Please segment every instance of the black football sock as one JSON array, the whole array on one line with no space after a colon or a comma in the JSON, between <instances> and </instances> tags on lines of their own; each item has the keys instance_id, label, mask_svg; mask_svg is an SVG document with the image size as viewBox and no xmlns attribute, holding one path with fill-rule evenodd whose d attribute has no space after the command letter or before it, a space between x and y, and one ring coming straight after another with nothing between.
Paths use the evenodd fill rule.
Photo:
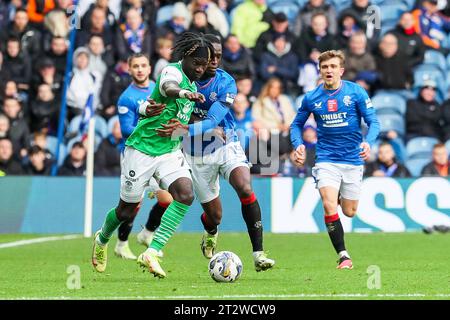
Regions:
<instances>
[{"instance_id":1,"label":"black football sock","mask_svg":"<svg viewBox=\"0 0 450 320\"><path fill-rule=\"evenodd\" d=\"M200 218L201 218L201 221L204 227L204 230L211 235L215 235L217 232L217 225L213 225L208 218L205 212L203 212L203 213Z\"/></svg>"},{"instance_id":2,"label":"black football sock","mask_svg":"<svg viewBox=\"0 0 450 320\"><path fill-rule=\"evenodd\" d=\"M158 228L161 223L161 219L163 215L169 204L170 203L165 203L157 202L152 208L150 211L149 215L145 228L149 231L153 232Z\"/></svg>"},{"instance_id":3,"label":"black football sock","mask_svg":"<svg viewBox=\"0 0 450 320\"><path fill-rule=\"evenodd\" d=\"M325 217L325 222L329 236L335 250L338 254L343 251L345 251L344 232L338 213L334 214L336 215L326 216Z\"/></svg>"},{"instance_id":4,"label":"black football sock","mask_svg":"<svg viewBox=\"0 0 450 320\"><path fill-rule=\"evenodd\" d=\"M244 219L247 226L248 233L252 244L253 252L258 251L263 251L263 228L261 220L261 210L258 202L254 193L252 193L251 196L245 198L241 198L242 210L242 214Z\"/></svg>"}]
</instances>

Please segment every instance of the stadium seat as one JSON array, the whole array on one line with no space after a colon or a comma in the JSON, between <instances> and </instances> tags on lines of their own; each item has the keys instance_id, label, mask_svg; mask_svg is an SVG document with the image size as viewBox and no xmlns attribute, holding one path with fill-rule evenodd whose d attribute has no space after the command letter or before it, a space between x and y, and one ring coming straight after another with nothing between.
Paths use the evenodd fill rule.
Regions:
<instances>
[{"instance_id":1,"label":"stadium seat","mask_svg":"<svg viewBox=\"0 0 450 320\"><path fill-rule=\"evenodd\" d=\"M158 9L157 13L156 22L157 26L159 26L170 20L171 20L172 16L173 9L173 5L166 5Z\"/></svg>"},{"instance_id":2,"label":"stadium seat","mask_svg":"<svg viewBox=\"0 0 450 320\"><path fill-rule=\"evenodd\" d=\"M408 159L405 164L407 168L410 172L413 177L420 177L423 167L428 164L431 160L432 159L419 158L417 159Z\"/></svg>"},{"instance_id":3,"label":"stadium seat","mask_svg":"<svg viewBox=\"0 0 450 320\"><path fill-rule=\"evenodd\" d=\"M112 133L112 130L115 122L118 121L119 121L119 119L118 115L112 117L108 120L107 124L108 130L108 134Z\"/></svg>"},{"instance_id":4,"label":"stadium seat","mask_svg":"<svg viewBox=\"0 0 450 320\"><path fill-rule=\"evenodd\" d=\"M392 130L396 132L399 136L403 137L405 134L405 124L403 116L400 115L396 113L392 113L394 114L384 114L378 115L378 119L380 123L380 132L383 133L387 133L387 132Z\"/></svg>"},{"instance_id":5,"label":"stadium seat","mask_svg":"<svg viewBox=\"0 0 450 320\"><path fill-rule=\"evenodd\" d=\"M337 12L339 12L346 8L350 7L352 2L352 0L330 0L329 2L333 4Z\"/></svg>"},{"instance_id":6,"label":"stadium seat","mask_svg":"<svg viewBox=\"0 0 450 320\"><path fill-rule=\"evenodd\" d=\"M448 72L447 71L447 62L445 57L441 52L434 50L428 50L425 52L423 64L424 62L424 64L436 66L440 70L444 73Z\"/></svg>"},{"instance_id":7,"label":"stadium seat","mask_svg":"<svg viewBox=\"0 0 450 320\"><path fill-rule=\"evenodd\" d=\"M56 156L56 152L58 143L58 139L56 137L52 136L48 136L47 135L46 140L47 149L51 152L53 156ZM58 166L62 165L67 154L67 149L63 142L61 143L59 147L59 153Z\"/></svg>"},{"instance_id":8,"label":"stadium seat","mask_svg":"<svg viewBox=\"0 0 450 320\"><path fill-rule=\"evenodd\" d=\"M431 80L435 81L438 87L437 93L437 100L442 103L445 99L447 95L447 86L446 79L443 74L436 66L423 64L418 66L414 72L414 82L413 89L416 94L418 94L419 90L423 85L426 80Z\"/></svg>"},{"instance_id":9,"label":"stadium seat","mask_svg":"<svg viewBox=\"0 0 450 320\"><path fill-rule=\"evenodd\" d=\"M415 159L426 159L431 160L431 153L434 145L440 141L436 138L428 137L423 137L419 137L413 138L407 143L406 147L406 151L408 160Z\"/></svg>"},{"instance_id":10,"label":"stadium seat","mask_svg":"<svg viewBox=\"0 0 450 320\"><path fill-rule=\"evenodd\" d=\"M382 25L388 24L390 25L394 24L393 25L397 24L400 17L403 12L408 11L408 7L406 3L405 3L401 1L390 0L392 1L387 1L380 4L378 5L380 6L381 18Z\"/></svg>"},{"instance_id":11,"label":"stadium seat","mask_svg":"<svg viewBox=\"0 0 450 320\"><path fill-rule=\"evenodd\" d=\"M96 118L95 125L95 133L103 138L107 137L108 133L108 127L105 119L100 116L95 115L95 120ZM67 129L67 133L70 137L71 136L78 134L81 121L82 117L81 115L78 115L71 120ZM84 131L85 134L88 130L87 126Z\"/></svg>"},{"instance_id":12,"label":"stadium seat","mask_svg":"<svg viewBox=\"0 0 450 320\"><path fill-rule=\"evenodd\" d=\"M300 8L297 2L293 0L280 0L282 1L277 1L270 4L269 5L270 9L275 13L281 12L285 13L288 18L290 24L294 24L298 13L300 9Z\"/></svg>"},{"instance_id":13,"label":"stadium seat","mask_svg":"<svg viewBox=\"0 0 450 320\"><path fill-rule=\"evenodd\" d=\"M396 113L402 116L406 113L406 103L405 99L401 96L397 94L393 93L379 93L372 98L372 102L376 111L378 115L383 114L390 113Z\"/></svg>"}]
</instances>

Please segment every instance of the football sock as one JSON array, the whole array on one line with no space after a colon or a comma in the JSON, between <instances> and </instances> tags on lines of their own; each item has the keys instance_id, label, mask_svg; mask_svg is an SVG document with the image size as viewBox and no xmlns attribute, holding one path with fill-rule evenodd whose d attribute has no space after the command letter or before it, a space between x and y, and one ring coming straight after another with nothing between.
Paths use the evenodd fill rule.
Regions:
<instances>
[{"instance_id":1,"label":"football sock","mask_svg":"<svg viewBox=\"0 0 450 320\"><path fill-rule=\"evenodd\" d=\"M132 220L127 220L120 224L118 231L118 237L120 241L127 241L130 233L131 233L134 219Z\"/></svg>"},{"instance_id":2,"label":"football sock","mask_svg":"<svg viewBox=\"0 0 450 320\"><path fill-rule=\"evenodd\" d=\"M149 247L158 251L162 249L176 230L182 221L189 208L189 206L181 203L174 200L168 207L165 213L162 217L161 221L161 225L155 233L154 237Z\"/></svg>"},{"instance_id":3,"label":"football sock","mask_svg":"<svg viewBox=\"0 0 450 320\"><path fill-rule=\"evenodd\" d=\"M158 227L161 223L161 219L165 211L170 204L168 203L157 202L152 208L149 214L149 216L146 224L145 227L148 231L154 232Z\"/></svg>"},{"instance_id":4,"label":"football sock","mask_svg":"<svg viewBox=\"0 0 450 320\"><path fill-rule=\"evenodd\" d=\"M218 230L216 225L212 225L207 217L206 213L204 211L203 214L201 216L201 221L204 227L204 230L211 235L215 235L216 234Z\"/></svg>"},{"instance_id":5,"label":"football sock","mask_svg":"<svg viewBox=\"0 0 450 320\"><path fill-rule=\"evenodd\" d=\"M244 198L240 198L243 218L247 226L248 233L252 244L253 252L259 251L263 251L263 228L261 220L261 210L258 202L254 193L253 193L248 197Z\"/></svg>"},{"instance_id":6,"label":"football sock","mask_svg":"<svg viewBox=\"0 0 450 320\"><path fill-rule=\"evenodd\" d=\"M112 208L107 214L100 233L99 233L97 241L100 244L107 244L113 233L119 226L121 223L117 217L115 208Z\"/></svg>"},{"instance_id":7,"label":"football sock","mask_svg":"<svg viewBox=\"0 0 450 320\"><path fill-rule=\"evenodd\" d=\"M325 215L325 222L329 236L334 247L337 253L339 253L346 250L345 248L344 237L344 232L338 213L335 214L330 216Z\"/></svg>"}]
</instances>

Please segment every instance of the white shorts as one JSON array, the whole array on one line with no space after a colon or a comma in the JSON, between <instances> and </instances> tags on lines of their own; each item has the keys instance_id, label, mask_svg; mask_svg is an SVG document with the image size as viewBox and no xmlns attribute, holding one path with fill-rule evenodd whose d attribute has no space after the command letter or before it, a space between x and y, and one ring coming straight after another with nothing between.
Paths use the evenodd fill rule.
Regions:
<instances>
[{"instance_id":1,"label":"white shorts","mask_svg":"<svg viewBox=\"0 0 450 320\"><path fill-rule=\"evenodd\" d=\"M149 186L152 176L155 180L157 185L166 191L172 183L181 177L185 177L191 179L190 169L183 154L180 150L159 156L154 157L143 153L133 148L126 147L124 153L121 165L121 181L120 198L124 201L130 203L136 203L141 201L144 191ZM153 183L153 188L157 186Z\"/></svg>"},{"instance_id":2,"label":"white shorts","mask_svg":"<svg viewBox=\"0 0 450 320\"><path fill-rule=\"evenodd\" d=\"M319 162L312 169L312 174L315 180L317 189L328 186L337 189L341 194L342 198L350 200L359 200L361 189L363 174L363 165L355 165Z\"/></svg>"},{"instance_id":3,"label":"white shorts","mask_svg":"<svg viewBox=\"0 0 450 320\"><path fill-rule=\"evenodd\" d=\"M194 190L197 197L200 203L206 203L218 197L220 189L219 179L219 175L223 176L228 182L231 172L238 167L245 167L249 168L249 164L246 156L239 142L233 142L222 147L210 154L200 157L195 157L188 154L185 154L187 162L191 168Z\"/></svg>"}]
</instances>

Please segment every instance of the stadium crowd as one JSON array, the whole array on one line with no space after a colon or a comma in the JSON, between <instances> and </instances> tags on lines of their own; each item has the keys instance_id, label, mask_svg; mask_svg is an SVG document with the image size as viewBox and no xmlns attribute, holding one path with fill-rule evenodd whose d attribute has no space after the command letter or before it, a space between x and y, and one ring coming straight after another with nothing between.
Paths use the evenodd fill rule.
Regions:
<instances>
[{"instance_id":1,"label":"stadium crowd","mask_svg":"<svg viewBox=\"0 0 450 320\"><path fill-rule=\"evenodd\" d=\"M314 119L310 119L304 129L303 135L308 156L304 168L294 167L289 139L289 128L304 93L315 88L320 82L318 74L318 56L323 50L342 49L347 57L344 79L357 82L366 89L371 96L381 124L381 136L373 151L373 161L366 166L366 175L402 177L426 175L448 176L450 140L450 100L447 95L450 84L450 4L445 0L244 0L194 0L181 2L158 0L11 0L0 2L0 175L49 175L51 167L56 161L57 133L62 102L67 104L64 139L59 151L58 175L79 176L85 174L86 152L86 132L80 132L82 113L92 93L96 116L95 175L120 176L121 134L117 114L117 99L130 83L127 58L132 53L143 52L151 57L153 81L172 59L171 48L178 37L186 31L216 34L223 42L223 68L235 78L238 90L233 109L241 142L249 155L256 150L269 150L270 162L277 162L275 176L305 177L311 175L317 138ZM75 26L76 30L71 67L66 70L70 31ZM251 172L258 175L266 164L256 159ZM65 97L63 90L65 82L68 88Z\"/></svg>"}]
</instances>

